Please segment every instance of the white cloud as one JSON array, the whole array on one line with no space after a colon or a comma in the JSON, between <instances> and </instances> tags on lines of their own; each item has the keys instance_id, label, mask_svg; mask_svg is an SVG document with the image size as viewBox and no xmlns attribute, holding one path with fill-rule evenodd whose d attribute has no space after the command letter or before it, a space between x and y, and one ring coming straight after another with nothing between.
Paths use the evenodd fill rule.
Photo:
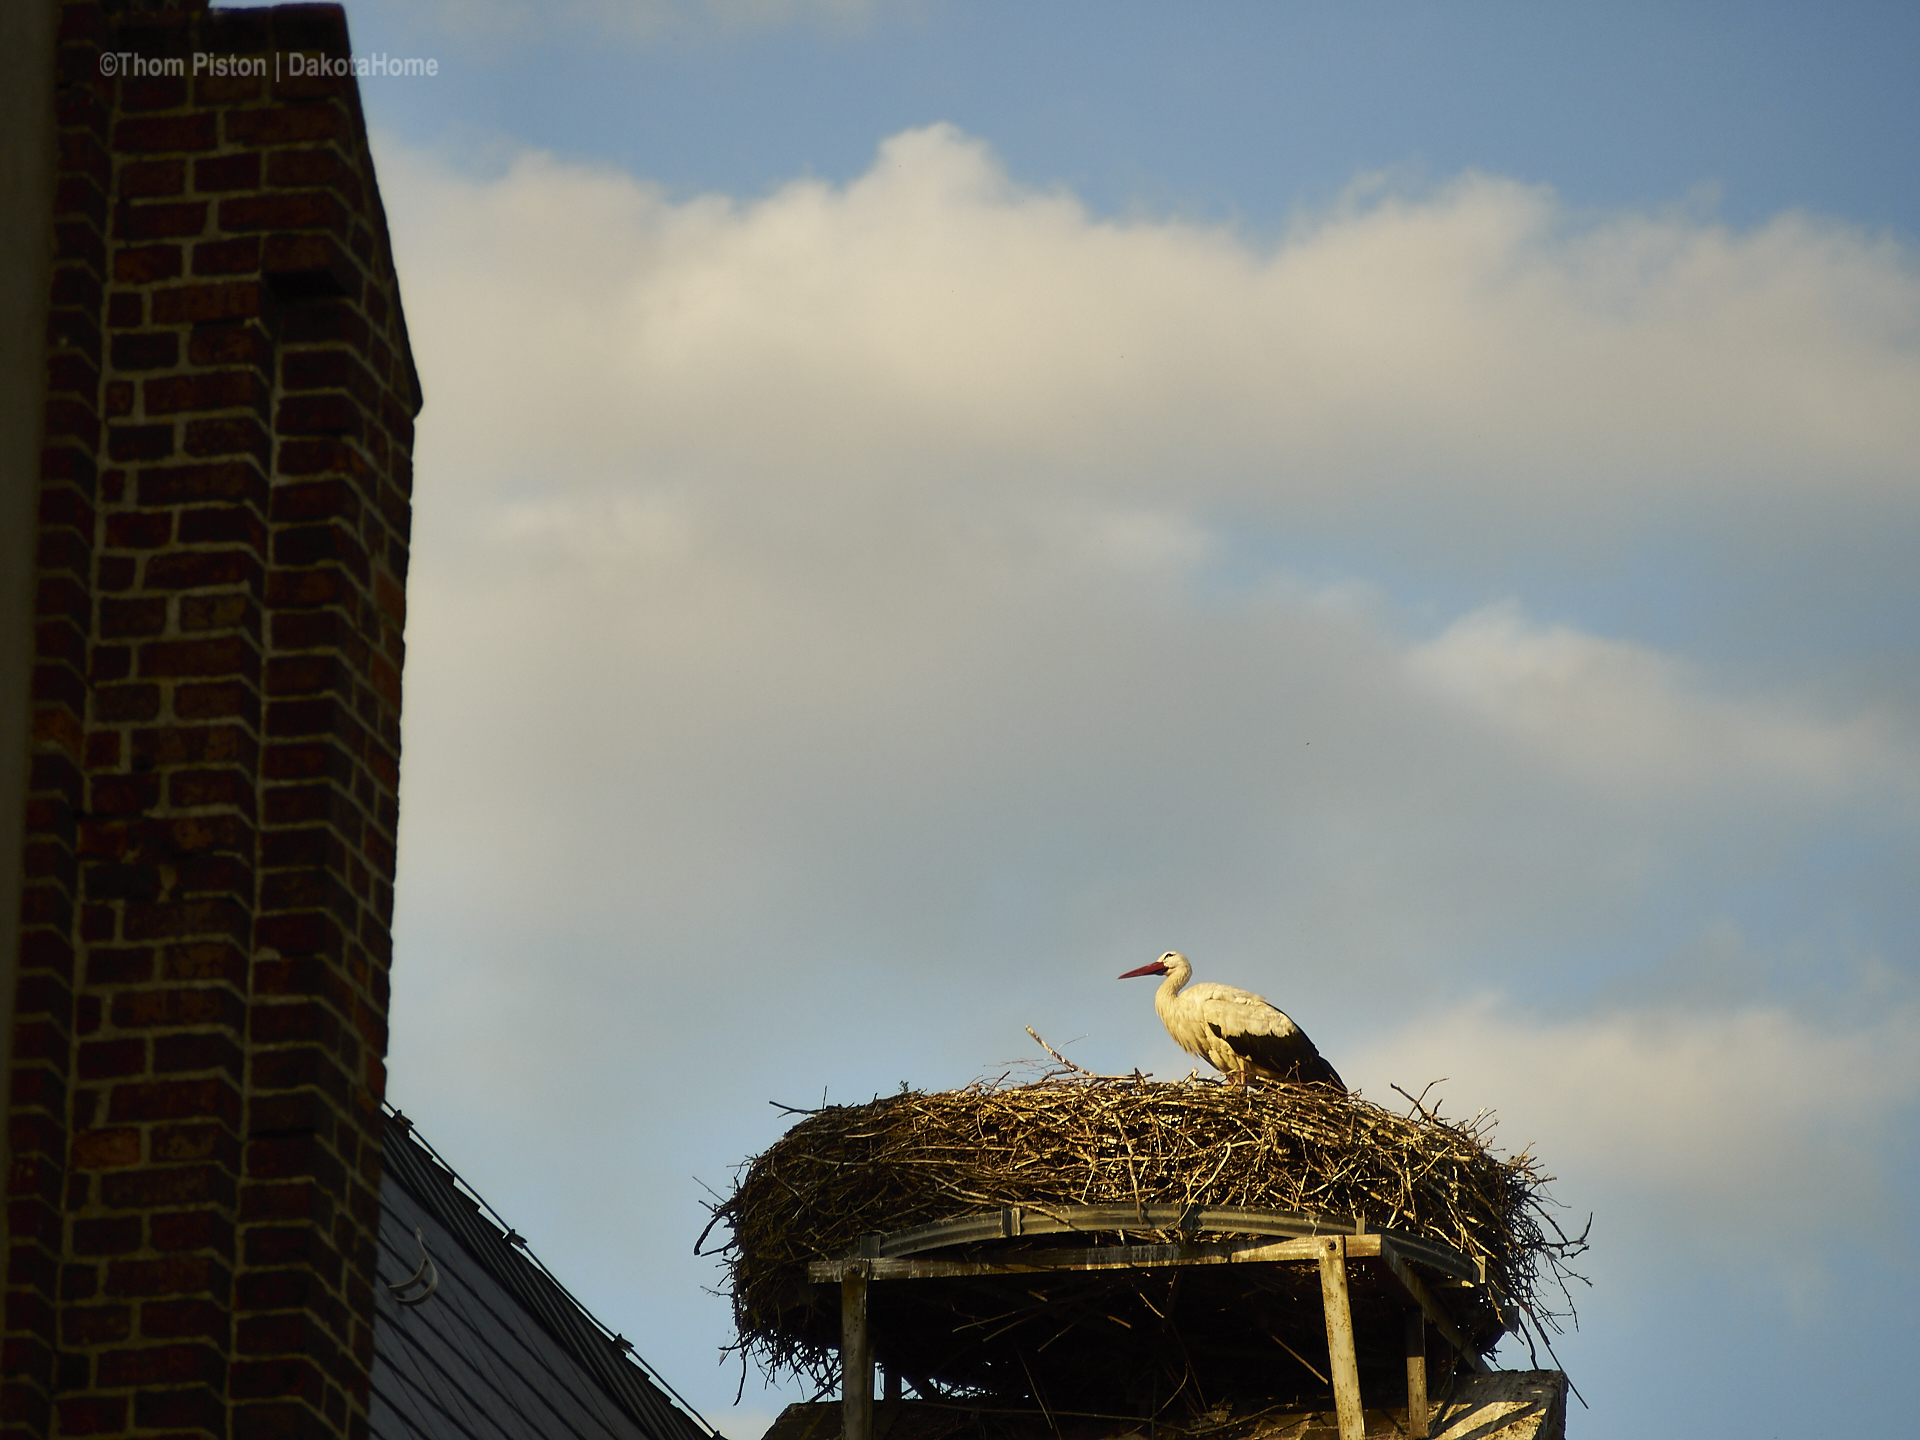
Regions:
<instances>
[{"instance_id":1,"label":"white cloud","mask_svg":"<svg viewBox=\"0 0 1920 1440\"><path fill-rule=\"evenodd\" d=\"M596 475L696 471L704 481L777 473L815 495L1093 488L1158 493L1297 516L1411 505L1445 525L1560 531L1579 524L1631 528L1697 506L1764 506L1786 495L1912 497L1920 433L1920 286L1899 250L1792 214L1744 236L1683 216L1626 216L1575 227L1545 191L1470 175L1426 198L1358 197L1265 248L1214 227L1097 220L1069 195L1013 186L981 145L939 125L889 139L869 173L845 187L798 180L763 200L670 202L642 183L528 154L494 180L457 180L419 155L392 159L410 307L437 311L420 344L439 389L506 399L489 341L509 328L541 373L515 373L511 405L482 432L509 447L492 465L528 466L556 436L592 437L567 448ZM474 269L516 275L505 293L476 290Z\"/></svg>"},{"instance_id":2,"label":"white cloud","mask_svg":"<svg viewBox=\"0 0 1920 1440\"><path fill-rule=\"evenodd\" d=\"M1645 647L1531 622L1517 603L1509 601L1462 617L1407 656L1412 676L1534 751L1599 785L1650 794L1681 792L1691 798L1712 787L1799 782L1815 793L1891 787L1912 794L1916 756L1877 714L1859 713L1840 721L1826 720L1792 704L1769 699L1730 700L1706 693L1691 667Z\"/></svg>"},{"instance_id":3,"label":"white cloud","mask_svg":"<svg viewBox=\"0 0 1920 1440\"><path fill-rule=\"evenodd\" d=\"M1596 1213L1594 1265L1618 1284L1645 1283L1658 1271L1710 1262L1807 1306L1818 1302L1834 1260L1817 1246L1780 1245L1783 1235L1898 1230L1912 1206L1895 1188L1920 1105L1920 1008L1910 983L1869 976L1840 1014L1829 1005L1795 1006L1763 999L1725 1004L1652 1002L1573 1017L1545 1015L1490 998L1457 1007L1372 1038L1349 1066L1349 1075L1385 1095L1390 1082L1416 1093L1432 1079L1450 1114L1495 1109L1503 1149L1534 1151L1558 1181L1551 1189L1579 1224L1589 1210Z\"/></svg>"}]
</instances>

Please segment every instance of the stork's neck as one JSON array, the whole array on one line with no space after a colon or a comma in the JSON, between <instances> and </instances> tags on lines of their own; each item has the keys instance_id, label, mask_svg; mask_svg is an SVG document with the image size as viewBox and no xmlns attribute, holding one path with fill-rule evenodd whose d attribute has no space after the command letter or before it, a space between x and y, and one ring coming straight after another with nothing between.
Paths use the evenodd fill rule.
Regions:
<instances>
[{"instance_id":1,"label":"stork's neck","mask_svg":"<svg viewBox=\"0 0 1920 1440\"><path fill-rule=\"evenodd\" d=\"M1170 964L1167 972L1155 995L1155 1007L1157 1012L1163 1013L1191 978L1191 966L1183 957Z\"/></svg>"}]
</instances>

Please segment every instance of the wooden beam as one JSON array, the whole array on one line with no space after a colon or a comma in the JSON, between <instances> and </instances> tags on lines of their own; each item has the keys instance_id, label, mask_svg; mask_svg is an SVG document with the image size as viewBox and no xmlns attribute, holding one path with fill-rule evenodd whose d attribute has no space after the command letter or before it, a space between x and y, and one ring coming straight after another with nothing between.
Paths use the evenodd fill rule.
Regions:
<instances>
[{"instance_id":1,"label":"wooden beam","mask_svg":"<svg viewBox=\"0 0 1920 1440\"><path fill-rule=\"evenodd\" d=\"M1321 1252L1321 1240L1299 1239L1273 1243L1255 1241L1197 1245L1103 1246L1031 1251L1006 1260L950 1260L928 1257L862 1259L855 1257L810 1262L809 1279L817 1283L839 1282L852 1266L859 1266L873 1280L909 1279L1032 1273L1059 1270L1077 1271L1295 1261L1316 1262ZM1349 1237L1350 1254L1372 1256L1379 1254L1381 1236Z\"/></svg>"},{"instance_id":2,"label":"wooden beam","mask_svg":"<svg viewBox=\"0 0 1920 1440\"><path fill-rule=\"evenodd\" d=\"M867 1265L872 1262L855 1261L849 1263L841 1280L841 1355L843 1375L843 1417L842 1440L873 1440L873 1370L871 1340L868 1324Z\"/></svg>"},{"instance_id":3,"label":"wooden beam","mask_svg":"<svg viewBox=\"0 0 1920 1440\"><path fill-rule=\"evenodd\" d=\"M1449 1314L1423 1282L1412 1272L1390 1239L1380 1247L1380 1256L1396 1280L1433 1324L1435 1329L1457 1352L1468 1369L1478 1373L1488 1373L1488 1367L1455 1324Z\"/></svg>"},{"instance_id":4,"label":"wooden beam","mask_svg":"<svg viewBox=\"0 0 1920 1440\"><path fill-rule=\"evenodd\" d=\"M1366 1427L1360 1390L1345 1261L1346 1248L1341 1237L1330 1237L1314 1242L1321 1247L1318 1257L1330 1362L1341 1440L1365 1440Z\"/></svg>"},{"instance_id":5,"label":"wooden beam","mask_svg":"<svg viewBox=\"0 0 1920 1440\"><path fill-rule=\"evenodd\" d=\"M1405 1353L1408 1399L1407 1406L1409 1440L1426 1440L1430 1433L1430 1427L1425 1356L1425 1335L1426 1317L1422 1310L1416 1308L1407 1310L1405 1317Z\"/></svg>"},{"instance_id":6,"label":"wooden beam","mask_svg":"<svg viewBox=\"0 0 1920 1440\"><path fill-rule=\"evenodd\" d=\"M1046 1234L1153 1230L1289 1237L1365 1234L1368 1228L1363 1218L1340 1218L1251 1207L1156 1204L1140 1205L1112 1204L1104 1205L1050 1205L1043 1208L1017 1206L949 1218L880 1235L874 1255L893 1258L954 1245Z\"/></svg>"}]
</instances>

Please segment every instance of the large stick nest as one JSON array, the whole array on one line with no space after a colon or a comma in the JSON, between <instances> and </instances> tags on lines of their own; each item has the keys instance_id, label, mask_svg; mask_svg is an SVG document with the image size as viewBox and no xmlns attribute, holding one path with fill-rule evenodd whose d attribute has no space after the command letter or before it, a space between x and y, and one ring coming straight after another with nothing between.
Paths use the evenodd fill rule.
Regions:
<instances>
[{"instance_id":1,"label":"large stick nest","mask_svg":"<svg viewBox=\"0 0 1920 1440\"><path fill-rule=\"evenodd\" d=\"M1500 1158L1486 1144L1488 1121L1448 1122L1416 1102L1407 1116L1320 1086L1273 1085L1247 1092L1226 1084L1053 1074L1035 1084L978 1083L953 1092L915 1092L813 1111L742 1171L714 1218L732 1228L726 1255L739 1349L772 1376L795 1375L827 1388L838 1379L838 1290L807 1283L807 1262L849 1253L862 1236L1001 1207L1112 1203L1247 1206L1351 1219L1436 1240L1486 1264L1490 1286L1446 1292L1451 1311L1477 1347L1490 1351L1514 1309L1551 1326L1564 1314L1542 1303L1543 1282L1566 1294L1565 1258L1578 1250L1546 1213L1545 1176L1531 1155ZM1281 1265L885 1282L870 1291L876 1358L924 1391L1026 1396L1045 1404L1162 1409L1177 1394L1189 1410L1252 1388L1266 1395L1320 1393L1327 1352L1317 1273L1309 1266ZM1400 1375L1401 1298L1356 1269L1353 1297L1363 1374ZM1172 1240L1168 1234L1085 1235L1088 1244Z\"/></svg>"}]
</instances>

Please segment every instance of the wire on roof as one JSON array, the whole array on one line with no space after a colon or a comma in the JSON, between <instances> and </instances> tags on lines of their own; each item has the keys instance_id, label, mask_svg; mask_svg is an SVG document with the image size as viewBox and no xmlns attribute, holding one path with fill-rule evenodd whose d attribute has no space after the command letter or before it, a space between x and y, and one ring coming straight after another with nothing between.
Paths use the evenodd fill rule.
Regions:
<instances>
[{"instance_id":1,"label":"wire on roof","mask_svg":"<svg viewBox=\"0 0 1920 1440\"><path fill-rule=\"evenodd\" d=\"M715 1440L725 1440L721 1433L689 1402L638 1354L633 1344L600 1320L545 1266L526 1241L423 1136L410 1118L383 1098L382 1111L408 1135L446 1175L452 1184L501 1232L500 1239L517 1249L614 1348L675 1402Z\"/></svg>"}]
</instances>

